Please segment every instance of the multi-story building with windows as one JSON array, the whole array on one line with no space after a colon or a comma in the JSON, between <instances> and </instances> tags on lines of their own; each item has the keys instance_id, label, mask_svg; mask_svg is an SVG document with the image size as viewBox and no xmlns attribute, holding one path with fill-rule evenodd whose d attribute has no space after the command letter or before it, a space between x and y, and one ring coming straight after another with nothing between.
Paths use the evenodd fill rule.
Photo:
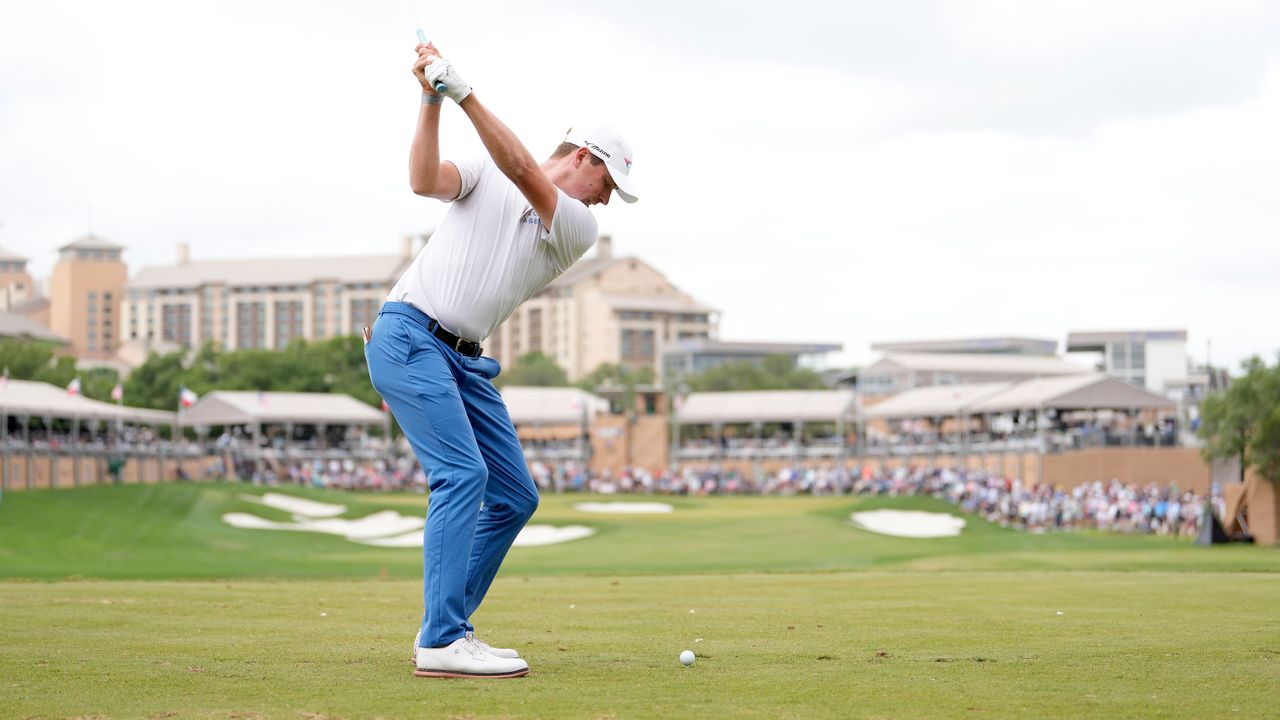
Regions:
<instances>
[{"instance_id":1,"label":"multi-story building with windows","mask_svg":"<svg viewBox=\"0 0 1280 720\"><path fill-rule=\"evenodd\" d=\"M718 333L718 311L701 303L672 284L656 268L635 257L614 257L610 236L600 236L594 256L584 258L519 308L485 340L485 353L507 366L528 352L539 351L555 360L574 381L603 364L620 364L636 369L647 367L660 376L660 360L664 349L681 340L715 338Z\"/></svg>"},{"instance_id":2,"label":"multi-story building with windows","mask_svg":"<svg viewBox=\"0 0 1280 720\"><path fill-rule=\"evenodd\" d=\"M197 347L210 340L225 350L285 348L293 339L316 340L357 333L362 326L372 324L384 299L419 250L414 238L405 238L399 254L265 259L192 260L186 243L179 244L175 264L145 267L130 279L121 257L122 247L91 236L61 247L48 298L31 298L15 310L72 340L67 352L83 359L120 361L132 366L145 360L148 352ZM604 363L651 369L660 376L662 351L683 341L717 339L718 313L677 288L654 267L636 257L614 257L610 237L603 236L594 255L583 259L520 308L483 343L487 354L508 365L527 352L540 351L557 361L576 380Z\"/></svg>"},{"instance_id":3,"label":"multi-story building with windows","mask_svg":"<svg viewBox=\"0 0 1280 720\"><path fill-rule=\"evenodd\" d=\"M115 355L120 335L120 311L122 290L127 278L127 267L121 256L124 247L91 235L86 236L61 247L49 283L48 310L48 325L54 333L70 340L67 352L83 360L109 360Z\"/></svg>"},{"instance_id":4,"label":"multi-story building with windows","mask_svg":"<svg viewBox=\"0 0 1280 720\"><path fill-rule=\"evenodd\" d=\"M1100 332L1070 332L1067 339L1067 353L1099 353L1101 358L1098 368L1107 374L1156 393L1166 393L1170 385L1185 382L1190 372L1190 363L1187 352L1187 330L1133 330Z\"/></svg>"},{"instance_id":5,"label":"multi-story building with windows","mask_svg":"<svg viewBox=\"0 0 1280 720\"><path fill-rule=\"evenodd\" d=\"M357 333L362 326L371 325L383 300L412 259L416 246L412 238L405 238L400 254L362 256L191 261L186 244L180 244L175 265L146 267L126 284L121 336L122 342L146 345L165 343L191 348L212 340L224 349L281 349L294 339L316 340Z\"/></svg>"}]
</instances>

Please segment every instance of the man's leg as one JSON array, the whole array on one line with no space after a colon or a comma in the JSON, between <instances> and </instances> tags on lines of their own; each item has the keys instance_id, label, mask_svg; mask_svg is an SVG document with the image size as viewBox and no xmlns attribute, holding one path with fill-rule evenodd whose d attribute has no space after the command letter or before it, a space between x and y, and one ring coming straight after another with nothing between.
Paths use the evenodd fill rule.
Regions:
<instances>
[{"instance_id":1,"label":"man's leg","mask_svg":"<svg viewBox=\"0 0 1280 720\"><path fill-rule=\"evenodd\" d=\"M487 472L456 383L452 358L418 324L397 314L381 314L365 351L373 384L393 412L429 478L430 495L424 535L424 616L419 646L442 647L463 636L468 629L465 596L469 557Z\"/></svg>"},{"instance_id":2,"label":"man's leg","mask_svg":"<svg viewBox=\"0 0 1280 720\"><path fill-rule=\"evenodd\" d=\"M469 372L460 387L462 400L488 472L488 477L471 552L466 584L465 610L468 630L473 629L468 620L482 602L504 558L518 534L537 508L539 495L528 468L505 402L491 381L499 371L497 362L488 358L462 360Z\"/></svg>"}]
</instances>

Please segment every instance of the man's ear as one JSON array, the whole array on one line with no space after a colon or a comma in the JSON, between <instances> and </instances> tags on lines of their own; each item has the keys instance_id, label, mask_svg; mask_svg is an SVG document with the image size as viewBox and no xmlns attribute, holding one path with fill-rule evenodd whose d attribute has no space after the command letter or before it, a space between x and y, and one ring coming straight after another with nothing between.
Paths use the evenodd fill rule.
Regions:
<instances>
[{"instance_id":1,"label":"man's ear","mask_svg":"<svg viewBox=\"0 0 1280 720\"><path fill-rule=\"evenodd\" d=\"M574 169L580 167L582 163L589 160L590 151L586 148L578 148L574 155Z\"/></svg>"}]
</instances>

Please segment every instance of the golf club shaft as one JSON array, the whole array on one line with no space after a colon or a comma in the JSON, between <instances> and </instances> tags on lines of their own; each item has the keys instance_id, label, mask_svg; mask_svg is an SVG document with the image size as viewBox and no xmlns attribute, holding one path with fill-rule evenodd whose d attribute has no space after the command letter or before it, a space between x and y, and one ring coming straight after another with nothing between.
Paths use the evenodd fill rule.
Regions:
<instances>
[{"instance_id":1,"label":"golf club shaft","mask_svg":"<svg viewBox=\"0 0 1280 720\"><path fill-rule=\"evenodd\" d=\"M423 30L420 28L417 29L417 36L421 44L427 45L428 41ZM436 92L443 94L447 91L447 85L441 81L440 83L436 83L435 88Z\"/></svg>"}]
</instances>

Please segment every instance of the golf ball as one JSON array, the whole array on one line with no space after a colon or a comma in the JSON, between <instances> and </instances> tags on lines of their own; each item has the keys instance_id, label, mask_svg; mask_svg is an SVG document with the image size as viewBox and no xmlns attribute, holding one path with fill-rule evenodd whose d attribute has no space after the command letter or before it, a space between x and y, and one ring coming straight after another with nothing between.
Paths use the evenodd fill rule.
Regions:
<instances>
[{"instance_id":1,"label":"golf ball","mask_svg":"<svg viewBox=\"0 0 1280 720\"><path fill-rule=\"evenodd\" d=\"M684 666L691 666L695 660L695 656L693 652L689 650L685 650L680 654L679 659Z\"/></svg>"}]
</instances>

